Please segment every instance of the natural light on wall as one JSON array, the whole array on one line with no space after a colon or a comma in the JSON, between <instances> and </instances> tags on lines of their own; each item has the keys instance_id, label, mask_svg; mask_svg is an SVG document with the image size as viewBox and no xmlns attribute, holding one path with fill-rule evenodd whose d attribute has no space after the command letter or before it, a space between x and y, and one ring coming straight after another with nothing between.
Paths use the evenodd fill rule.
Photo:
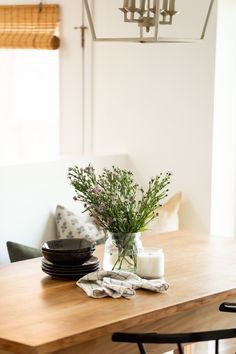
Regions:
<instances>
[{"instance_id":1,"label":"natural light on wall","mask_svg":"<svg viewBox=\"0 0 236 354\"><path fill-rule=\"evenodd\" d=\"M236 95L235 91L236 79L236 72L235 68L236 58L236 48L235 44L236 32L235 14L236 12L236 4L235 0L218 0L218 28L217 33L216 68L215 93L215 104L213 158L212 181L212 202L211 225L211 233L219 235L236 236L236 138Z\"/></svg>"},{"instance_id":2,"label":"natural light on wall","mask_svg":"<svg viewBox=\"0 0 236 354\"><path fill-rule=\"evenodd\" d=\"M36 50L18 50L0 49L0 127L0 164L20 162L27 162L56 159L59 154L59 56L58 51Z\"/></svg>"}]
</instances>

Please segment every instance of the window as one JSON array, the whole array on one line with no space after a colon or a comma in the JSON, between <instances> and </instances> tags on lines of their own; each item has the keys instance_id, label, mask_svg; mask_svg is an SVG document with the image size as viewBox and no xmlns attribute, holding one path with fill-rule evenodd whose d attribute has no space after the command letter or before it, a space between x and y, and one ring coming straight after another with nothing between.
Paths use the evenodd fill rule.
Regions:
<instances>
[{"instance_id":1,"label":"window","mask_svg":"<svg viewBox=\"0 0 236 354\"><path fill-rule=\"evenodd\" d=\"M59 55L58 51L39 50L18 50L0 49L0 157L0 164L4 164L10 162L26 162L56 159L59 154Z\"/></svg>"}]
</instances>

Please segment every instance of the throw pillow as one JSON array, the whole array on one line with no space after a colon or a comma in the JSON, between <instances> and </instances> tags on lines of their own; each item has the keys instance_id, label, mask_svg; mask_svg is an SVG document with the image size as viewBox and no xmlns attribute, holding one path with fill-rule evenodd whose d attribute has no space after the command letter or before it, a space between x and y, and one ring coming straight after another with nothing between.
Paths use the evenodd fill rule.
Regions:
<instances>
[{"instance_id":1,"label":"throw pillow","mask_svg":"<svg viewBox=\"0 0 236 354\"><path fill-rule=\"evenodd\" d=\"M60 238L85 238L91 240L96 241L97 245L105 242L105 233L97 228L95 224L89 221L86 221L83 217L79 217L71 211L60 205L58 205L56 209L56 221L58 236Z\"/></svg>"},{"instance_id":2,"label":"throw pillow","mask_svg":"<svg viewBox=\"0 0 236 354\"><path fill-rule=\"evenodd\" d=\"M179 229L179 209L181 202L182 197L182 193L178 192L167 201L158 211L159 214L158 217L151 221L149 225L149 230L144 233L145 234L151 234L175 231Z\"/></svg>"},{"instance_id":3,"label":"throw pillow","mask_svg":"<svg viewBox=\"0 0 236 354\"><path fill-rule=\"evenodd\" d=\"M7 241L6 243L9 257L11 262L15 262L29 259L34 258L41 257L42 255L42 253L40 249L17 243L11 241Z\"/></svg>"}]
</instances>

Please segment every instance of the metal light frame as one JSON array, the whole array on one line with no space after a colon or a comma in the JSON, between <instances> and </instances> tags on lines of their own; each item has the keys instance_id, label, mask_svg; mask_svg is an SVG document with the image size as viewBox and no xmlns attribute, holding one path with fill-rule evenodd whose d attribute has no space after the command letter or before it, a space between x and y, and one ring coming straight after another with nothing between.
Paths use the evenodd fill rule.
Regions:
<instances>
[{"instance_id":1,"label":"metal light frame","mask_svg":"<svg viewBox=\"0 0 236 354\"><path fill-rule=\"evenodd\" d=\"M97 37L90 8L89 4L89 0L84 0L84 4L88 20L89 25L93 40L99 42L99 41L108 42L126 42L149 43L186 43L199 41L204 39L207 27L212 10L213 5L215 0L210 0L210 1L206 16L202 30L200 38L177 38L159 37L158 34L160 22L159 20L160 14L160 0L155 0L155 6L156 10L154 15L155 16L154 36L144 36L142 30L140 30L140 35L137 37L125 37L121 38L111 37Z\"/></svg>"}]
</instances>

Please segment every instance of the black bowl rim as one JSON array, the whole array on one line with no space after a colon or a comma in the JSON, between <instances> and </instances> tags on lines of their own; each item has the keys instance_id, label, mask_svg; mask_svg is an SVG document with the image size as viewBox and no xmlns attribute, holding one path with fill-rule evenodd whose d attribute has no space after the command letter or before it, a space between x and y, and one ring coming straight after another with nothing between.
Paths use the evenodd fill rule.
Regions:
<instances>
[{"instance_id":1,"label":"black bowl rim","mask_svg":"<svg viewBox=\"0 0 236 354\"><path fill-rule=\"evenodd\" d=\"M84 250L84 248L81 252L79 249L69 250L60 251L49 249L41 248L42 252L44 252L52 254L59 254L63 255L70 254L85 254L90 253L95 251L95 247L93 248L92 248Z\"/></svg>"},{"instance_id":2,"label":"black bowl rim","mask_svg":"<svg viewBox=\"0 0 236 354\"><path fill-rule=\"evenodd\" d=\"M63 238L59 239L55 239L46 241L41 245L41 250L43 250L55 252L61 253L75 251L81 251L79 250L83 251L81 252L88 251L91 249L95 249L96 242L81 238L82 239L76 238ZM67 241L71 242L72 239L77 241L80 240L88 243L88 245L86 247L73 249L69 248L57 249L50 248L50 243L55 242L59 242L59 243L64 241L69 242ZM49 244L47 247L44 245L48 244L49 242ZM72 241L73 242L75 241Z\"/></svg>"}]
</instances>

